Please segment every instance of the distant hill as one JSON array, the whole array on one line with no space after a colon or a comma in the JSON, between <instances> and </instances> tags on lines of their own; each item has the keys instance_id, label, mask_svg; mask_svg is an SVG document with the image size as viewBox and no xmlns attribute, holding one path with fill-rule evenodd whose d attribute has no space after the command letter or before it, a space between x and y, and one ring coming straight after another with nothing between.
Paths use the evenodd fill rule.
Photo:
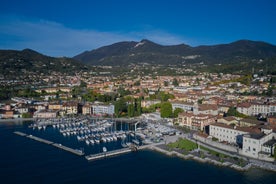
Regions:
<instances>
[{"instance_id":1,"label":"distant hill","mask_svg":"<svg viewBox=\"0 0 276 184\"><path fill-rule=\"evenodd\" d=\"M74 57L73 58L83 63L91 65L119 65L123 66L132 63L139 63L162 64L166 65L171 64L199 63L203 62L205 64L224 64L244 62L255 60L256 61L263 60L270 58L276 57L276 46L267 43L247 40L241 40L228 44L224 44L208 46L203 46L193 47L184 44L168 46L165 46L157 44L148 40L142 40L138 42L131 41L127 42L120 42L93 50L84 52Z\"/></svg>"},{"instance_id":2,"label":"distant hill","mask_svg":"<svg viewBox=\"0 0 276 184\"><path fill-rule=\"evenodd\" d=\"M6 77L10 76L10 77L23 75L36 74L44 74L46 75L55 72L70 74L83 69L87 67L71 58L58 58L46 56L39 53L30 49L25 49L21 51L13 50L0 50L0 73Z\"/></svg>"}]
</instances>

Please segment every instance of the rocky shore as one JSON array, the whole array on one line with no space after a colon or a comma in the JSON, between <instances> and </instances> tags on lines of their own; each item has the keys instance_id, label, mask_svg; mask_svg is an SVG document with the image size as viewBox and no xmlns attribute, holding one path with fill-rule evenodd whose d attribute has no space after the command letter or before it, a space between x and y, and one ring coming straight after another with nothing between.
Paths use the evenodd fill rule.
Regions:
<instances>
[{"instance_id":1,"label":"rocky shore","mask_svg":"<svg viewBox=\"0 0 276 184\"><path fill-rule=\"evenodd\" d=\"M172 151L162 148L159 146L153 146L149 147L149 149L171 156L175 156L186 160L191 159L200 162L204 163L208 163L213 164L219 166L232 168L239 171L246 171L253 167L255 167L259 168L276 172L276 171L275 167L270 167L273 165L269 164L252 163L250 162L245 165L246 166L241 166L227 161L225 162L221 162L208 157L202 158L189 153L190 154L185 155L176 151Z\"/></svg>"}]
</instances>

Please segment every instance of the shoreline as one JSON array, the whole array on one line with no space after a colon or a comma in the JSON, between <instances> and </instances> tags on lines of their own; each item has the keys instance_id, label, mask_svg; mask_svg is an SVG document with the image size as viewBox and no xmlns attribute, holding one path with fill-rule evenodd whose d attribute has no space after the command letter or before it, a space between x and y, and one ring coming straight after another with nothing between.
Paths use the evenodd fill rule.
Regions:
<instances>
[{"instance_id":1,"label":"shoreline","mask_svg":"<svg viewBox=\"0 0 276 184\"><path fill-rule=\"evenodd\" d=\"M0 119L0 122L18 122L29 121L33 121L36 119L34 118L17 118L13 119Z\"/></svg>"},{"instance_id":2,"label":"shoreline","mask_svg":"<svg viewBox=\"0 0 276 184\"><path fill-rule=\"evenodd\" d=\"M165 148L161 148L156 146L157 145L152 145L146 148L148 149L162 153L168 156L171 156L181 158L187 160L194 160L203 163L207 163L212 164L218 166L224 167L228 167L239 171L247 171L252 168L258 168L274 172L276 172L276 168L274 164L272 165L267 165L263 163L249 162L246 165L242 166L236 164L228 161L222 162L209 157L208 156L203 158L200 157L189 153L185 155L176 151L170 151ZM10 123L15 123L27 121L33 121L37 120L39 118L16 118L14 119L0 119L0 123L3 122ZM39 119L43 119L44 118L40 118Z\"/></svg>"},{"instance_id":3,"label":"shoreline","mask_svg":"<svg viewBox=\"0 0 276 184\"><path fill-rule=\"evenodd\" d=\"M220 162L207 157L203 158L201 158L191 154L184 155L178 152L174 151L170 151L160 148L156 146L151 146L147 148L153 151L158 151L156 152L162 153L168 156L181 158L187 160L194 160L203 163L207 163L222 167L227 167L240 171L244 172L247 171L252 168L257 168L266 170L274 172L276 172L276 170L273 168L261 166L257 165L253 163L249 163L243 167L240 166L229 162Z\"/></svg>"}]
</instances>

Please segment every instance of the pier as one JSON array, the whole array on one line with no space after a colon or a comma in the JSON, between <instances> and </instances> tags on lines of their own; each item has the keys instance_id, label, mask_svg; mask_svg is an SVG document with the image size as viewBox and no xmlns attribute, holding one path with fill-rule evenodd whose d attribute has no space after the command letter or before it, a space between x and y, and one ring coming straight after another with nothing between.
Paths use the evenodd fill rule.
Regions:
<instances>
[{"instance_id":1,"label":"pier","mask_svg":"<svg viewBox=\"0 0 276 184\"><path fill-rule=\"evenodd\" d=\"M21 136L27 136L27 134L20 132L16 131L13 133Z\"/></svg>"},{"instance_id":2,"label":"pier","mask_svg":"<svg viewBox=\"0 0 276 184\"><path fill-rule=\"evenodd\" d=\"M132 152L132 149L128 148L124 148L122 149L111 151L106 152L102 153L89 155L85 157L88 161L91 161L105 158L113 156L120 155L126 153Z\"/></svg>"},{"instance_id":3,"label":"pier","mask_svg":"<svg viewBox=\"0 0 276 184\"><path fill-rule=\"evenodd\" d=\"M47 144L61 149L69 152L79 156L83 156L84 155L83 151L77 149L73 149L62 145L57 143L52 142L45 139L40 138L32 135L28 135L22 132L16 131L13 133L20 136L26 137L33 140Z\"/></svg>"},{"instance_id":4,"label":"pier","mask_svg":"<svg viewBox=\"0 0 276 184\"><path fill-rule=\"evenodd\" d=\"M32 135L26 135L28 136L25 136L29 138L37 141L40 142L51 145L52 144L54 143L45 139L40 138Z\"/></svg>"},{"instance_id":5,"label":"pier","mask_svg":"<svg viewBox=\"0 0 276 184\"><path fill-rule=\"evenodd\" d=\"M84 154L81 150L75 149L70 148L62 145L61 144L53 143L52 145L55 147L59 148L72 153L80 156L84 155Z\"/></svg>"}]
</instances>

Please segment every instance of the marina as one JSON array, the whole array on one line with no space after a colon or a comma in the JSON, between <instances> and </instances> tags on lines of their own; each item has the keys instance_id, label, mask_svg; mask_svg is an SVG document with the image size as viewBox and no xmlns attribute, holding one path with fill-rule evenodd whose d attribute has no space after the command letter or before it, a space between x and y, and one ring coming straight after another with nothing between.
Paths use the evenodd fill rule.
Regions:
<instances>
[{"instance_id":1,"label":"marina","mask_svg":"<svg viewBox=\"0 0 276 184\"><path fill-rule=\"evenodd\" d=\"M235 183L267 183L265 184L275 183L275 173L264 170L253 168L246 172L241 172L225 167L216 166L212 164L205 164L170 156L146 149L142 149L143 145L139 147L139 151L133 153L131 152L102 159L93 161L89 161L84 157L92 154L96 154L103 151L103 146L107 147L107 152L117 149L121 149L120 141L117 141L118 147L109 146L117 143L115 142L86 145L84 141L79 141L73 136L64 136L57 131L59 130L49 126L44 130L33 129L28 127L34 122L21 123L23 124L5 123L0 124L1 137L0 141L5 150L1 152L1 174L2 180L8 183L41 183L42 180L45 183L91 183L91 179L96 183L137 183L137 181L145 183L210 183L214 182ZM28 141L32 139L23 138L29 134L73 148L84 148L85 156L80 156L52 147L47 144L39 144L38 141ZM23 135L17 135L15 131L23 133ZM155 145L149 143L148 148ZM154 179L153 175L159 177ZM127 177L122 173L127 173ZM196 176L200 177L191 177L191 175Z\"/></svg>"},{"instance_id":2,"label":"marina","mask_svg":"<svg viewBox=\"0 0 276 184\"><path fill-rule=\"evenodd\" d=\"M38 119L28 126L29 130L27 134L19 131L15 131L14 134L44 143L74 154L80 156L86 155L85 158L90 161L115 156L146 148L151 145L163 143L166 136L177 133L174 129L157 123L151 123L149 122L145 123L140 120L134 120L123 122L122 120L118 121L111 119L98 119L87 117L69 117L65 118L43 119ZM44 139L45 135L47 137L51 135L56 135L49 139ZM43 138L36 136L41 134ZM67 142L72 140L74 144ZM78 147L78 149L74 149L71 147Z\"/></svg>"}]
</instances>

